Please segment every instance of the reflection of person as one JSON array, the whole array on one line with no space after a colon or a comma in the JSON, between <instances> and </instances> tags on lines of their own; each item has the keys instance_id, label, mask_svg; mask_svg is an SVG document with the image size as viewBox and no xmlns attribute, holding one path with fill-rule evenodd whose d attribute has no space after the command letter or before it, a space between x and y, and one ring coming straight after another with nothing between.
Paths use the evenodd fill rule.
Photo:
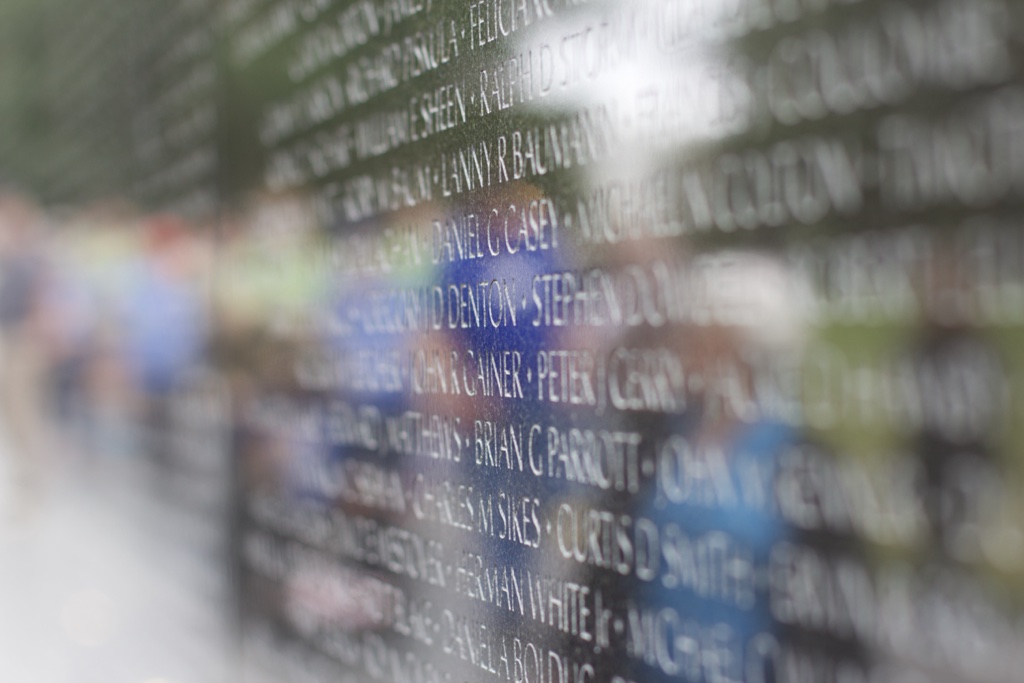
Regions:
<instances>
[{"instance_id":1,"label":"reflection of person","mask_svg":"<svg viewBox=\"0 0 1024 683\"><path fill-rule=\"evenodd\" d=\"M36 500L43 482L46 432L44 412L47 360L47 312L45 308L45 272L43 255L39 243L39 219L34 208L25 200L13 195L0 196L0 324L3 366L0 376L0 404L9 438L13 475L15 514L26 515Z\"/></svg>"},{"instance_id":2,"label":"reflection of person","mask_svg":"<svg viewBox=\"0 0 1024 683\"><path fill-rule=\"evenodd\" d=\"M748 653L767 642L827 653L837 661L854 662L861 658L859 646L796 624L779 623L763 580L782 550L798 547L826 563L839 545L789 527L771 503L783 469L795 459L829 457L817 444L765 404L756 389L758 375L798 358L806 329L793 303L791 274L770 255L751 252L717 252L691 259L690 321L674 335L662 335L660 343L673 346L687 368L687 410L644 425L645 433L657 441L657 487L637 509L637 517L652 522L659 532L664 561L660 575L640 589L639 596L648 605L671 609L699 635ZM769 657L752 657L744 664L733 662L735 680L772 680L781 675ZM844 539L843 554L857 553L856 544Z\"/></svg>"},{"instance_id":3,"label":"reflection of person","mask_svg":"<svg viewBox=\"0 0 1024 683\"><path fill-rule=\"evenodd\" d=\"M481 470L474 462L476 445L484 424L493 429L537 422L547 425L553 411L536 401L526 373L538 350L550 343L550 330L532 324L532 311L524 302L534 275L558 270L553 250L529 253L525 246L510 254L507 244L486 243L486 222L492 214L500 227L491 234L504 237L504 221L508 218L513 246L521 228L529 228L527 208L542 198L538 188L522 183L483 193L470 205L424 204L372 228L375 236L393 226L422 225L423 257L406 258L396 253L394 262L367 263L358 276L347 277L331 290L330 320L338 323L325 330L324 346L334 358L380 358L357 367L366 378L336 392L335 397L358 408L368 408L395 427L394 440L381 447L382 453L368 453L364 444L335 446L330 456L333 472L346 473L345 465L362 461L380 468L413 495L413 502L403 512L339 499L333 504L347 514L372 516L375 520L408 529L442 548L456 578L491 570L492 562L535 572L540 553L530 545L543 530L528 524L522 539L512 539L514 522L504 519L510 509L543 514L535 500L545 501L564 488L564 481L540 481L505 469ZM436 318L395 316L378 325L378 320L399 311L379 307L390 304L380 293L434 291L438 291ZM462 492L473 501L473 530L452 527L429 505L415 499L418 491L441 502L445 491ZM437 607L437 620L452 598L401 576L388 576L388 583ZM514 354L516 366L509 366L504 396L490 382L486 357ZM448 659L435 661L454 677L476 678L467 664L464 670ZM487 615L488 624L512 627L511 612L497 610ZM434 383L428 377L434 352L447 366ZM479 306L480 317L458 306L460 292ZM400 388L389 380L408 358ZM469 247L465 226L481 239ZM444 427L425 439L433 419ZM418 653L432 661L440 653L435 650ZM306 453L294 447L289 455L298 460ZM493 520L483 524L485 508L493 511ZM410 437L407 444L398 432L407 429ZM479 292L494 293L486 302ZM412 506L423 506L420 516ZM493 317L486 318L488 303Z\"/></svg>"},{"instance_id":4,"label":"reflection of person","mask_svg":"<svg viewBox=\"0 0 1024 683\"><path fill-rule=\"evenodd\" d=\"M697 578L666 566L663 579L642 592L652 604L672 607L681 618L742 644L774 629L767 604L753 578L758 568L767 566L773 546L789 536L785 526L761 502L745 496L739 480L754 473L760 482L773 477L779 457L799 440L799 433L786 423L765 415L753 405L752 388L756 364L776 361L799 343L800 327L788 304L783 268L765 255L733 252L700 256L687 264L692 273L692 323L684 325L676 337L661 342L675 346L690 376L686 414L669 418L666 424L652 426L659 431L659 490L639 513L656 524L667 547L690 548L697 559Z\"/></svg>"},{"instance_id":5,"label":"reflection of person","mask_svg":"<svg viewBox=\"0 0 1024 683\"><path fill-rule=\"evenodd\" d=\"M944 416L926 409L914 439L914 447L923 467L922 496L931 534L932 553L947 558L968 559L977 538L969 538L972 523L977 521L977 507L985 489L991 489L998 476L992 439L995 432L990 427L1004 375L1001 361L981 335L965 327L929 325L920 334L912 350L912 370L915 381L924 392L922 402L929 406L943 404L956 410L973 413L969 424L948 413ZM976 392L971 398L973 405L950 405L966 400L966 396L956 396L954 384L973 373ZM927 394L931 382L940 382L939 392L946 395Z\"/></svg>"},{"instance_id":6,"label":"reflection of person","mask_svg":"<svg viewBox=\"0 0 1024 683\"><path fill-rule=\"evenodd\" d=\"M67 235L58 235L58 243L53 256L52 275L49 279L47 306L53 313L56 329L52 374L53 405L54 419L68 436L79 442L88 435L86 384L89 365L95 351L94 343L99 315L96 298L73 253L65 253L60 244ZM62 446L63 450L78 449L66 442Z\"/></svg>"},{"instance_id":7,"label":"reflection of person","mask_svg":"<svg viewBox=\"0 0 1024 683\"><path fill-rule=\"evenodd\" d=\"M922 468L921 495L930 530L930 556L943 559L966 560L978 550L977 522L983 500L997 490L999 475L994 443L998 433L998 421L1005 413L1005 398L1008 393L1005 365L990 342L980 332L963 321L963 311L958 309L965 273L960 257L950 250L939 248L930 258L928 283L918 282L923 309L923 323L909 350L910 378L919 398L917 409L908 412L914 422L913 447Z\"/></svg>"}]
</instances>

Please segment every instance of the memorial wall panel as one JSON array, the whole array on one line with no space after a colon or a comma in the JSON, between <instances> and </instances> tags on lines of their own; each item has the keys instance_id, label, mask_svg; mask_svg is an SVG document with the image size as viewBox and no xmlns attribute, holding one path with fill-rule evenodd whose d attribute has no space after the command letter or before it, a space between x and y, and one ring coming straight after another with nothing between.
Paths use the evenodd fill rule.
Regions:
<instances>
[{"instance_id":1,"label":"memorial wall panel","mask_svg":"<svg viewBox=\"0 0 1024 683\"><path fill-rule=\"evenodd\" d=\"M240 540L246 651L300 680L527 681L825 681L1012 680L1020 666L1020 583L1019 353L1021 117L1013 7L1002 2L478 2L281 2L231 6L229 59L251 97L266 206L288 206L321 231L312 250L321 304L289 354L290 367L252 402L240 455L246 492Z\"/></svg>"}]
</instances>

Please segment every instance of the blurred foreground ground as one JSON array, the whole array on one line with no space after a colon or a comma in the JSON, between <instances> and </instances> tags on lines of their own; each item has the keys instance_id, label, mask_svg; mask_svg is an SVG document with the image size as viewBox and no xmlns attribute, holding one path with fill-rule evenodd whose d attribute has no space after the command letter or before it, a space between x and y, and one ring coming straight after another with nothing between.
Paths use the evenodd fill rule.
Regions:
<instances>
[{"instance_id":1,"label":"blurred foreground ground","mask_svg":"<svg viewBox=\"0 0 1024 683\"><path fill-rule=\"evenodd\" d=\"M27 519L10 513L10 458L0 457L0 667L0 681L19 683L218 683L235 680L223 528L204 515L178 503L173 491L161 487L150 463L125 453L92 459L64 453L65 461L53 469L46 487ZM0 450L11 448L0 432Z\"/></svg>"}]
</instances>

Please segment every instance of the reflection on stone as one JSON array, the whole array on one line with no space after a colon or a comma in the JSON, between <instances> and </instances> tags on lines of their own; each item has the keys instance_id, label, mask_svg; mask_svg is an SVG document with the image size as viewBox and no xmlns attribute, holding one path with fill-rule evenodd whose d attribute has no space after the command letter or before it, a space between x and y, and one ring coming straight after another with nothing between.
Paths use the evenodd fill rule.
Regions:
<instances>
[{"instance_id":1,"label":"reflection on stone","mask_svg":"<svg viewBox=\"0 0 1024 683\"><path fill-rule=\"evenodd\" d=\"M232 556L244 669L282 680L481 681L564 683L663 681L881 683L923 680L1016 681L1024 658L1024 473L1020 461L1024 240L1017 226L1024 184L1024 104L1016 32L1023 17L1011 0L578 0L195 0L170 9L149 1L121 12L110 33L146 36L96 64L123 66L126 84L51 90L53 116L77 136L53 138L66 155L46 197L68 203L114 192L210 226L214 356L204 364L216 391L171 393L146 415L167 432L182 463L230 448L234 465ZM79 596L66 610L64 627L81 643L101 639L111 617L96 596ZM94 71L72 65L84 29L51 49L69 81ZM86 26L98 26L106 0L90 0ZM195 504L229 494L188 485ZM74 159L110 159L102 174ZM54 36L72 30L55 12Z\"/></svg>"}]
</instances>

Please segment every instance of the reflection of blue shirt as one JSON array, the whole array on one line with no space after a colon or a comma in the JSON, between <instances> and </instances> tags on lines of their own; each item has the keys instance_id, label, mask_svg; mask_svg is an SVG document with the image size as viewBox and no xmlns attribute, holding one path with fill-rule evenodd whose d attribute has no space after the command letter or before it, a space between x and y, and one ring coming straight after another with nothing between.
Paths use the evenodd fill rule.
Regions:
<instances>
[{"instance_id":1,"label":"reflection of blue shirt","mask_svg":"<svg viewBox=\"0 0 1024 683\"><path fill-rule=\"evenodd\" d=\"M694 632L726 626L732 639L744 646L759 633L773 629L767 595L767 573L772 547L787 536L784 524L773 513L772 500L778 457L798 436L793 429L780 423L762 422L743 427L721 452L691 453L700 473L673 492L674 501L651 502L639 512L659 529L662 555L660 576L641 589L639 597L647 606L673 607L681 622L689 625Z\"/></svg>"},{"instance_id":2,"label":"reflection of blue shirt","mask_svg":"<svg viewBox=\"0 0 1024 683\"><path fill-rule=\"evenodd\" d=\"M469 381L475 381L475 361L467 362L470 349L478 360L486 354L514 351L522 355L517 386L523 388L523 398L485 397L482 386L476 386L479 417L500 424L548 424L552 419L552 404L538 401L527 372L535 369L537 351L552 343L553 329L532 324L536 313L530 292L535 275L559 270L558 255L554 250L528 252L522 249L517 253L443 262L419 269L400 270L375 278L365 278L353 286L333 291L329 305L338 319L351 324L346 334L323 340L335 353L350 354L362 350L400 350L405 358L409 349L442 349L445 359L454 350L460 362L467 363ZM440 286L445 300L441 330L397 333L368 333L360 323L359 314L353 316L351 311L366 312L373 306L367 299L368 289ZM522 510L522 498L548 500L567 486L563 479L547 478L539 482L527 475L507 471L472 467L471 462L449 463L417 459L393 464L410 482L417 469L428 468L436 477L450 477L451 482L472 486L475 497L490 498L495 506L508 494ZM480 309L481 327L449 326L449 321L465 313L451 308L460 302L450 299L449 285L466 285L478 295L478 285L496 280L503 285L500 305L505 324L496 328L488 323L487 312ZM500 565L524 567L538 555L532 548L492 536L473 534L459 540ZM409 394L341 391L341 396L374 405L390 416L401 414L412 402ZM469 441L468 457L472 459L473 418L462 414L461 436ZM349 447L334 448L332 458L339 462L352 455ZM456 372L456 381L463 378L463 372ZM517 322L510 325L512 312Z\"/></svg>"}]
</instances>

